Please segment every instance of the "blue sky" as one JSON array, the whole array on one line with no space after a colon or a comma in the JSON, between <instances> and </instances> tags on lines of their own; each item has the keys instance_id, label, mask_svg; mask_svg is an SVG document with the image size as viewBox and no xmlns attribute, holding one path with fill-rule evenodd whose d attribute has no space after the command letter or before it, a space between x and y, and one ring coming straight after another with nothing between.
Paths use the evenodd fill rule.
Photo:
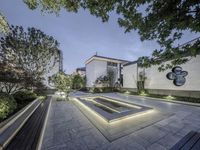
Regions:
<instances>
[{"instance_id":1,"label":"blue sky","mask_svg":"<svg viewBox=\"0 0 200 150\"><path fill-rule=\"evenodd\" d=\"M130 61L134 61L139 57L145 55L150 55L152 52L152 50L159 47L156 42L152 41L141 42L139 36L136 31L133 31L125 34L123 28L120 28L117 22L117 14L111 14L109 21L110 22L102 23L100 18L96 18L96 17L89 14L88 11L81 10L77 13L70 13L66 11L62 10L59 16L52 14L44 14L37 10L32 11L20 0L1 0L0 10L8 20L9 24L17 25L21 25L26 28L27 27L35 27L43 31L47 34L52 36L60 42L60 48L63 52L64 61L63 62L64 69L67 73L71 73L78 67L82 67L87 59L93 55L98 51L98 55L130 60ZM189 32L185 32L184 37L178 42L181 44L190 40L194 38L198 37L197 34L193 34Z\"/></svg>"}]
</instances>

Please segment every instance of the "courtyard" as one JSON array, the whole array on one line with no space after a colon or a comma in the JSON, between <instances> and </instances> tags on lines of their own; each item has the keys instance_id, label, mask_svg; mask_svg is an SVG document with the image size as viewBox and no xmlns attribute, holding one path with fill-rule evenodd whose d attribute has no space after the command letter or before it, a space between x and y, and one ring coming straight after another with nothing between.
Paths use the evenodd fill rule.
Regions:
<instances>
[{"instance_id":1,"label":"courtyard","mask_svg":"<svg viewBox=\"0 0 200 150\"><path fill-rule=\"evenodd\" d=\"M26 0L16 1L3 0L0 6L0 150L200 150L200 63L200 1L178 0L169 1L157 0L39 0Z\"/></svg>"},{"instance_id":2,"label":"courtyard","mask_svg":"<svg viewBox=\"0 0 200 150\"><path fill-rule=\"evenodd\" d=\"M200 117L199 110L200 112L200 107L168 102L161 101L130 95L121 94L117 93L108 93L104 94L99 94L113 98L117 98L123 101L146 106L151 107L159 111L164 112L170 112L172 115L162 120L156 122L143 128L137 130L124 136L110 142L106 139L103 135L73 103L72 101L56 101L54 96L52 99L52 102L48 116L46 128L42 145L42 149L49 150L54 149L58 150L67 149L77 150L98 149L111 149L115 150L119 149L136 150L162 150L169 149L174 146L177 142L192 130L195 131L200 131ZM70 94L70 97L92 95L94 94L90 94L81 92L75 92Z\"/></svg>"}]
</instances>

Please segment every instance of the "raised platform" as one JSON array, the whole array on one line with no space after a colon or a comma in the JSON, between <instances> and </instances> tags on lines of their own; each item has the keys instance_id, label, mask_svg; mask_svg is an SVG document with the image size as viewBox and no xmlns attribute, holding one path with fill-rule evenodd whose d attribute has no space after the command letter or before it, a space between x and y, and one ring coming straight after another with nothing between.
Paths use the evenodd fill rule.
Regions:
<instances>
[{"instance_id":1,"label":"raised platform","mask_svg":"<svg viewBox=\"0 0 200 150\"><path fill-rule=\"evenodd\" d=\"M78 97L80 98L73 97L75 98L70 98L74 103L80 110L90 121L104 136L105 138L111 142L117 139L144 128L169 117L174 114L167 112L161 112L155 109L152 109L146 106L137 105L133 103L126 103L129 105L140 108L140 109L134 109L136 110L129 109L128 111L121 114L119 113L120 114L113 113L114 114L116 115L112 116L112 113L109 116L108 113L104 112L97 107L97 108L94 106L90 106L94 104L88 103L86 99L89 97ZM115 99L114 101L122 102L120 99ZM138 110L142 109L140 110L144 110L140 112ZM112 120L107 120L110 119Z\"/></svg>"},{"instance_id":2,"label":"raised platform","mask_svg":"<svg viewBox=\"0 0 200 150\"><path fill-rule=\"evenodd\" d=\"M136 115L143 113L145 113L148 111L154 110L153 109L148 107L125 102L105 97L99 96L97 97L93 97L77 98L77 99L81 104L82 102L83 107L87 107L93 111L103 119L107 122L109 123L124 119L131 116Z\"/></svg>"}]
</instances>

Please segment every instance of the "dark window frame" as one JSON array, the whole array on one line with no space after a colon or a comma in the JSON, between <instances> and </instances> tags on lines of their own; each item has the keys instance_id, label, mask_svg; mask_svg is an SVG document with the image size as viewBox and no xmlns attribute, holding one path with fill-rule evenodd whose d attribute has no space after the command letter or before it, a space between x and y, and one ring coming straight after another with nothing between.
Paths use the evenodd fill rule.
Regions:
<instances>
[{"instance_id":1,"label":"dark window frame","mask_svg":"<svg viewBox=\"0 0 200 150\"><path fill-rule=\"evenodd\" d=\"M112 62L107 62L107 66L117 67L118 65L118 63Z\"/></svg>"}]
</instances>

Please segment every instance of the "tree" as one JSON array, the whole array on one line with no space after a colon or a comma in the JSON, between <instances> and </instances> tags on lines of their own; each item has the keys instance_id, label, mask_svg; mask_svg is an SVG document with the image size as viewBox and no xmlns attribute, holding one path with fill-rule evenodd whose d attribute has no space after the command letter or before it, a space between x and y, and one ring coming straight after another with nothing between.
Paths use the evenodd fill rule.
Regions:
<instances>
[{"instance_id":1,"label":"tree","mask_svg":"<svg viewBox=\"0 0 200 150\"><path fill-rule=\"evenodd\" d=\"M196 0L173 0L169 1L161 0L108 0L68 0L60 1L50 0L46 1L34 0L23 0L31 10L32 9L41 8L42 11L47 12L59 14L60 10L63 8L71 12L77 12L81 8L88 9L91 14L101 18L103 22L108 21L109 19L110 12L115 11L119 16L118 21L119 25L125 29L125 32L129 32L132 30L137 30L142 40L156 40L160 45L162 49L157 49L153 51L152 57L145 57L145 61L146 67L151 65L160 64L164 61L173 60L171 64L161 65L160 68L161 71L186 62L189 60L184 56L189 56L194 57L200 53L200 41L199 39L194 42L188 44L183 47L174 47L174 42L180 39L186 30L193 32L198 33L200 32L200 1Z\"/></svg>"},{"instance_id":2,"label":"tree","mask_svg":"<svg viewBox=\"0 0 200 150\"><path fill-rule=\"evenodd\" d=\"M147 78L145 74L145 70L144 70L140 72L139 71L138 78L139 80L137 82L137 86L138 92L146 91L145 90L145 82L146 78Z\"/></svg>"},{"instance_id":3,"label":"tree","mask_svg":"<svg viewBox=\"0 0 200 150\"><path fill-rule=\"evenodd\" d=\"M99 85L103 86L107 86L105 87L109 86L109 80L107 76L103 75L99 76L95 81L94 84L95 88L97 86L98 88Z\"/></svg>"},{"instance_id":4,"label":"tree","mask_svg":"<svg viewBox=\"0 0 200 150\"><path fill-rule=\"evenodd\" d=\"M85 87L86 82L85 81L85 77L83 77L78 74L76 75L74 75L72 79L72 88L75 89L80 89L84 87Z\"/></svg>"},{"instance_id":5,"label":"tree","mask_svg":"<svg viewBox=\"0 0 200 150\"><path fill-rule=\"evenodd\" d=\"M1 46L0 53L0 60L9 66L13 66L13 68L21 68L23 71L23 78L25 79L26 86L30 87L34 87L37 83L42 81L43 79L44 74L48 73L54 66L55 64L58 60L58 42L52 37L47 35L41 31L37 29L33 28L28 28L28 31L24 30L22 26L11 26L10 31L6 36L1 38L0 42Z\"/></svg>"},{"instance_id":6,"label":"tree","mask_svg":"<svg viewBox=\"0 0 200 150\"><path fill-rule=\"evenodd\" d=\"M113 70L112 69L108 69L107 75L109 86L109 87L113 87L115 83L114 84L115 80L115 74Z\"/></svg>"},{"instance_id":7,"label":"tree","mask_svg":"<svg viewBox=\"0 0 200 150\"><path fill-rule=\"evenodd\" d=\"M7 34L9 31L9 26L6 20L6 19L0 11L0 33L5 34Z\"/></svg>"},{"instance_id":8,"label":"tree","mask_svg":"<svg viewBox=\"0 0 200 150\"><path fill-rule=\"evenodd\" d=\"M0 65L0 93L2 92L6 92L8 94L12 94L24 88L24 83L25 79L22 77L24 77L23 75L24 71L19 68L15 68L11 66L9 66L1 62Z\"/></svg>"},{"instance_id":9,"label":"tree","mask_svg":"<svg viewBox=\"0 0 200 150\"><path fill-rule=\"evenodd\" d=\"M70 90L72 85L72 80L71 76L67 75L63 72L58 72L60 73L55 74L48 79L51 81L49 81L53 86L54 87L58 90L62 92L65 92L66 94L69 93Z\"/></svg>"}]
</instances>

